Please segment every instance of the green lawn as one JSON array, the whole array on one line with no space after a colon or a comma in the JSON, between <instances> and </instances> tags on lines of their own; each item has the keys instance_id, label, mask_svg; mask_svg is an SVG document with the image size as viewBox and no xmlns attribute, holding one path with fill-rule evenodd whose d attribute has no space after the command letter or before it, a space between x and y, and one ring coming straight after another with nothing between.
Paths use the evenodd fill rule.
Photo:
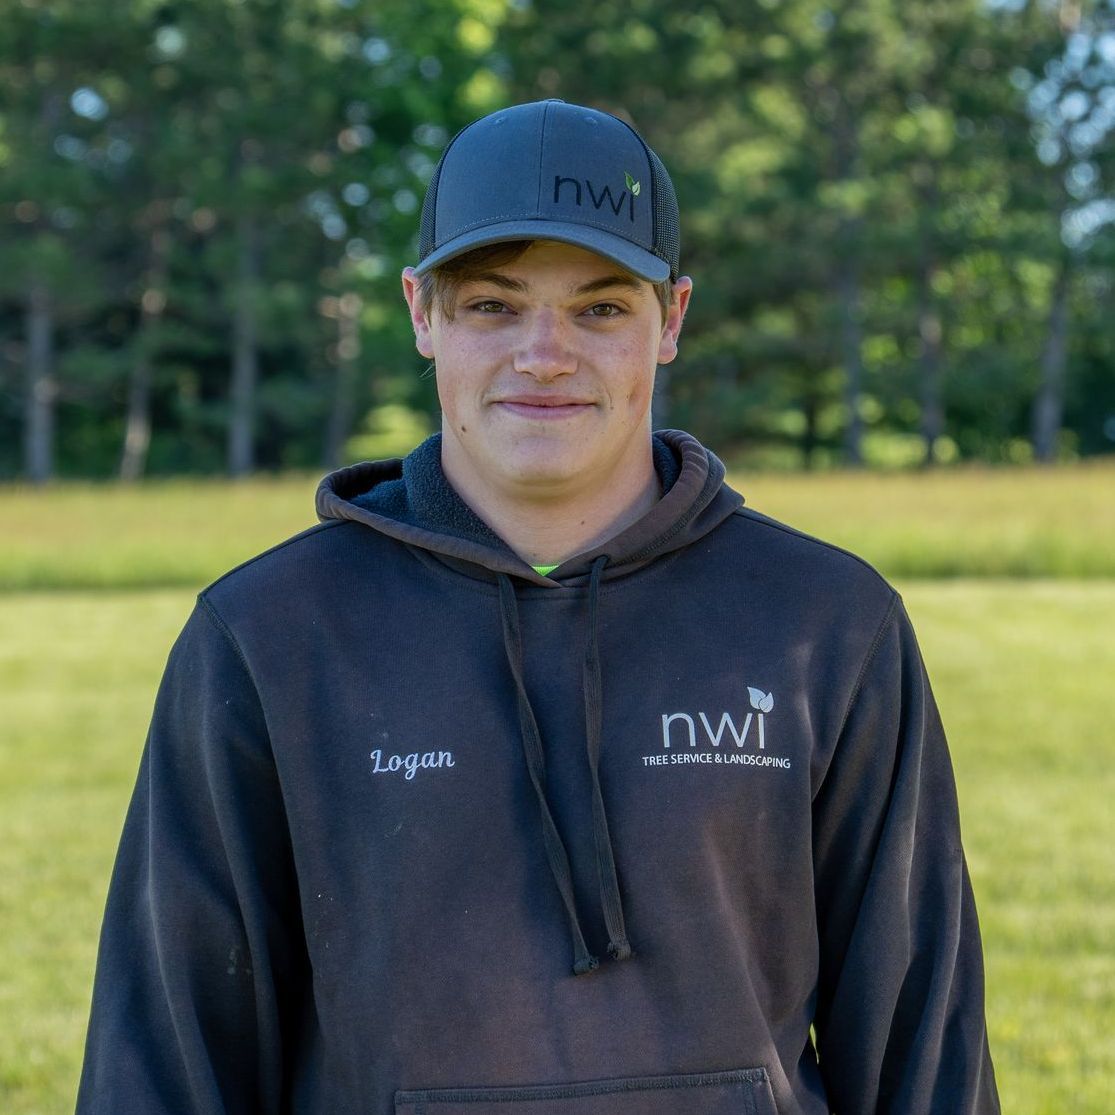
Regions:
<instances>
[{"instance_id":1,"label":"green lawn","mask_svg":"<svg viewBox=\"0 0 1115 1115\"><path fill-rule=\"evenodd\" d=\"M233 483L218 481L156 481L135 486L67 484L43 491L14 487L0 487L0 520L5 526L0 552L0 591L65 588L201 587L228 569L277 542L317 522L313 500L319 477L297 476Z\"/></svg>"},{"instance_id":2,"label":"green lawn","mask_svg":"<svg viewBox=\"0 0 1115 1115\"><path fill-rule=\"evenodd\" d=\"M775 473L745 474L732 478L750 506L860 554L892 578L991 577L1115 578L1115 459L1100 462L1053 469L1031 468L1005 469L967 468L926 473L826 473L814 475Z\"/></svg>"},{"instance_id":3,"label":"green lawn","mask_svg":"<svg viewBox=\"0 0 1115 1115\"><path fill-rule=\"evenodd\" d=\"M977 576L1115 578L1115 460L1049 469L956 469L929 474L827 473L823 474L741 473L731 478L750 506L838 544L850 546L892 578ZM0 486L0 523L5 524L0 553L0 591L46 588L199 586L272 544L316 522L312 499L318 477L296 476L231 484L219 481L156 481L132 488L84 484L61 485L46 492Z\"/></svg>"},{"instance_id":4,"label":"green lawn","mask_svg":"<svg viewBox=\"0 0 1115 1115\"><path fill-rule=\"evenodd\" d=\"M1107 1037L1115 1012L1115 882L1111 869L1114 789L1109 683L1115 672L1115 583L953 581L901 584L924 647L954 749L966 837L986 941L992 1040L1006 1110L1016 1115L1108 1115L1114 1109L1115 1052ZM71 1110L82 1045L99 920L114 849L163 659L192 602L192 591L11 593L0 602L0 900L0 1016L7 1020L0 1055L0 1110L10 1115L53 1115Z\"/></svg>"},{"instance_id":5,"label":"green lawn","mask_svg":"<svg viewBox=\"0 0 1115 1115\"><path fill-rule=\"evenodd\" d=\"M1112 680L1115 676L1115 584L962 582L901 585L921 640L954 752L966 846L978 899L987 959L992 1045L1005 1111L1019 1115L1098 1115L1115 1111L1115 1047L1109 1038L1115 1013L1115 876L1112 866L1115 841L1115 779Z\"/></svg>"},{"instance_id":6,"label":"green lawn","mask_svg":"<svg viewBox=\"0 0 1115 1115\"><path fill-rule=\"evenodd\" d=\"M153 697L167 651L190 606L193 593L179 590L141 593L74 593L9 595L0 600L0 1008L4 1038L0 1045L0 1111L8 1115L50 1115L72 1111L100 920L111 864Z\"/></svg>"}]
</instances>

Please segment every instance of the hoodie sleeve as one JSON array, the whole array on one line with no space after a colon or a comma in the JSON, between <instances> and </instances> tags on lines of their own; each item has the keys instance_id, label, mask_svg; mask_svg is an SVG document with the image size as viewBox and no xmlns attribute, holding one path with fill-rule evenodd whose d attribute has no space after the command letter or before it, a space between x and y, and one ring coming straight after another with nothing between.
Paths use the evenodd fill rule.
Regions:
<instances>
[{"instance_id":1,"label":"hoodie sleeve","mask_svg":"<svg viewBox=\"0 0 1115 1115\"><path fill-rule=\"evenodd\" d=\"M814 801L814 852L821 967L815 1028L820 1066L834 1115L991 1115L1000 1111L986 1036L981 943L972 893L961 845L957 800L951 764L938 712L908 618L896 595L864 665L832 759Z\"/></svg>"},{"instance_id":2,"label":"hoodie sleeve","mask_svg":"<svg viewBox=\"0 0 1115 1115\"><path fill-rule=\"evenodd\" d=\"M225 626L202 598L171 652L160 690L112 877L102 931L84 1066L77 1103L77 1115L115 1115L128 1111L157 1115L262 1115L279 1110L282 1101L284 1032L297 1012L295 1001L305 983L304 956L290 842L261 706L244 661Z\"/></svg>"}]
</instances>

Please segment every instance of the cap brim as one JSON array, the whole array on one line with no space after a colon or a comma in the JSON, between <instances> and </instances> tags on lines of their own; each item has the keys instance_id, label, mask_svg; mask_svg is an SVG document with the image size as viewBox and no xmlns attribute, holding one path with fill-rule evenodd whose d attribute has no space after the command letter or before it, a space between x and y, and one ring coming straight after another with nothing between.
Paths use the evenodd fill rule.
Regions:
<instances>
[{"instance_id":1,"label":"cap brim","mask_svg":"<svg viewBox=\"0 0 1115 1115\"><path fill-rule=\"evenodd\" d=\"M415 274L420 275L470 250L494 244L517 240L549 240L584 248L610 260L648 282L657 283L670 278L670 265L647 250L609 232L589 226L535 219L529 219L486 225L466 232L433 251L415 267Z\"/></svg>"}]
</instances>

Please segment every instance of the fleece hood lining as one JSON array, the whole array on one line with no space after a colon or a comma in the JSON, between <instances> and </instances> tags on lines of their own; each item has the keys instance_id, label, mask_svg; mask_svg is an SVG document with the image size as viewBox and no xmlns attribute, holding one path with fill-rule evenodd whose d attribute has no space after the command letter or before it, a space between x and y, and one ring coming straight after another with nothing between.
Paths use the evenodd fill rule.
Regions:
<instances>
[{"instance_id":1,"label":"fleece hood lining","mask_svg":"<svg viewBox=\"0 0 1115 1115\"><path fill-rule=\"evenodd\" d=\"M440 466L440 434L432 435L406 458L357 464L330 474L320 484L315 502L320 520L352 520L453 562L465 562L472 574L490 580L502 572L524 582L552 589L559 583L587 583L592 564L600 555L608 558L604 579L611 579L674 549L683 548L713 529L743 504L743 498L723 484L724 468L721 462L690 435L673 429L656 432L653 441L655 465L666 492L648 513L600 546L565 560L545 577L516 555L465 503L446 480Z\"/></svg>"}]
</instances>

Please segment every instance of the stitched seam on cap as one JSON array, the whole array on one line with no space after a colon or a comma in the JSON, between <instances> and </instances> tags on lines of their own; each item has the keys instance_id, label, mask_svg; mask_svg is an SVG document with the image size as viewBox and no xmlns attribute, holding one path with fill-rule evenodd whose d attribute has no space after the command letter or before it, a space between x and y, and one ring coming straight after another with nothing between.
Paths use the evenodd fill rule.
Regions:
<instances>
[{"instance_id":1,"label":"stitched seam on cap","mask_svg":"<svg viewBox=\"0 0 1115 1115\"><path fill-rule=\"evenodd\" d=\"M653 159L652 160L648 146L639 133L633 129L631 129L642 148L650 178L651 193L650 202L650 251L658 257L664 259L658 248L657 225L656 215L658 211L657 196L657 176Z\"/></svg>"},{"instance_id":2,"label":"stitched seam on cap","mask_svg":"<svg viewBox=\"0 0 1115 1115\"><path fill-rule=\"evenodd\" d=\"M440 192L440 182L446 161L452 149L460 138L473 124L468 124L461 128L451 139L443 151L439 160L431 183L435 191L433 213L431 220L432 227L431 234L431 249L429 254L444 245L439 243L438 226L438 199Z\"/></svg>"},{"instance_id":3,"label":"stitched seam on cap","mask_svg":"<svg viewBox=\"0 0 1115 1115\"><path fill-rule=\"evenodd\" d=\"M539 137L537 172L537 183L535 209L535 216L539 215L541 211L542 173L543 160L545 147L545 137L550 107L548 103L544 107Z\"/></svg>"}]
</instances>

